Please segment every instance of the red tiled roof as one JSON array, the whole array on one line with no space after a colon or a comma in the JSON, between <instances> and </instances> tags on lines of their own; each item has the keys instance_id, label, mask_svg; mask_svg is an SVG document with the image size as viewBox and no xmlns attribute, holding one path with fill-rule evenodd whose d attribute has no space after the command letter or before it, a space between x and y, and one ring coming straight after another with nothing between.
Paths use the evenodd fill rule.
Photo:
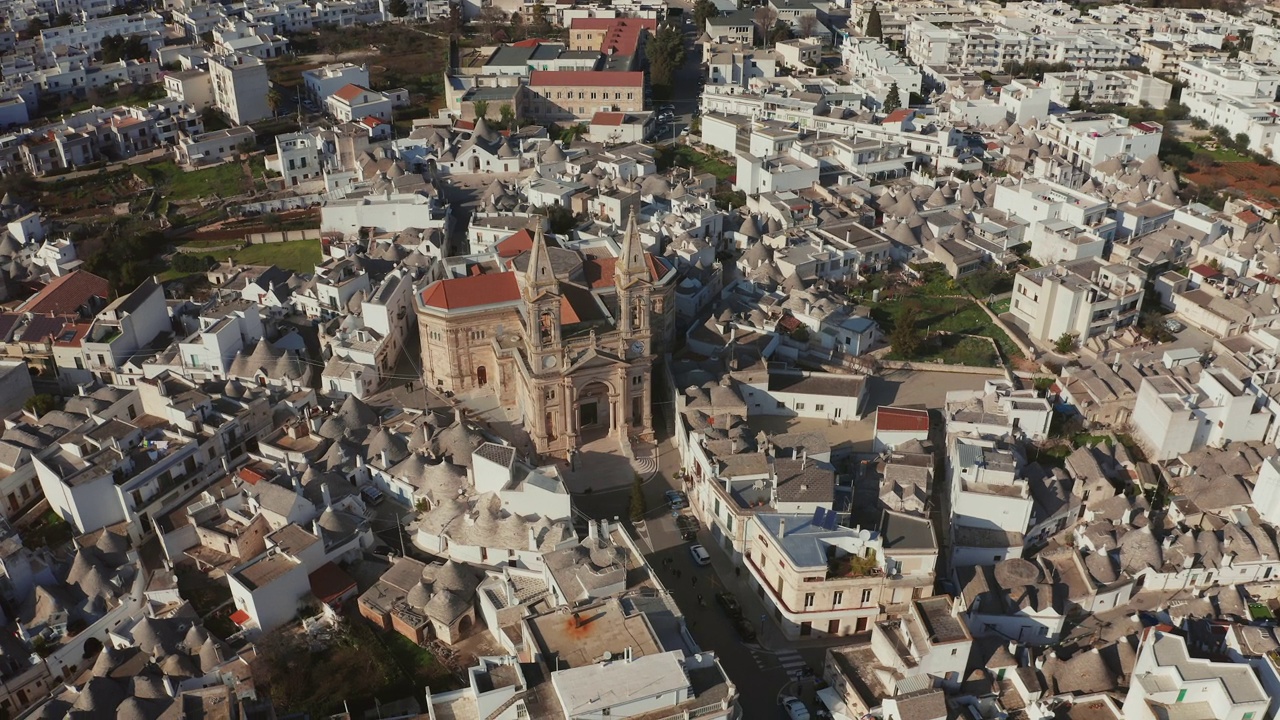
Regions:
<instances>
[{"instance_id":1,"label":"red tiled roof","mask_svg":"<svg viewBox=\"0 0 1280 720\"><path fill-rule=\"evenodd\" d=\"M644 83L644 75L643 71L627 72L587 71L549 71L535 70L530 73L529 86L534 87L626 87L641 88Z\"/></svg>"},{"instance_id":2,"label":"red tiled roof","mask_svg":"<svg viewBox=\"0 0 1280 720\"><path fill-rule=\"evenodd\" d=\"M795 331L800 327L801 323L798 319L791 315L785 315L777 322L777 326L789 333Z\"/></svg>"},{"instance_id":3,"label":"red tiled roof","mask_svg":"<svg viewBox=\"0 0 1280 720\"><path fill-rule=\"evenodd\" d=\"M650 253L646 253L646 263L650 271L652 281L657 282L667 275L670 270L665 261Z\"/></svg>"},{"instance_id":4,"label":"red tiled roof","mask_svg":"<svg viewBox=\"0 0 1280 720\"><path fill-rule=\"evenodd\" d=\"M73 315L92 298L97 297L106 300L110 295L110 285L107 280L87 272L76 270L51 282L19 307L18 311L38 314L61 315Z\"/></svg>"},{"instance_id":5,"label":"red tiled roof","mask_svg":"<svg viewBox=\"0 0 1280 720\"><path fill-rule=\"evenodd\" d=\"M514 258L527 251L531 250L533 243L533 239L532 235L528 229L522 229L495 244L495 248L500 258Z\"/></svg>"},{"instance_id":6,"label":"red tiled roof","mask_svg":"<svg viewBox=\"0 0 1280 720\"><path fill-rule=\"evenodd\" d=\"M425 306L449 310L453 310L512 301L520 298L520 294L514 272L446 279L435 282L422 291L421 298Z\"/></svg>"},{"instance_id":7,"label":"red tiled roof","mask_svg":"<svg viewBox=\"0 0 1280 720\"><path fill-rule=\"evenodd\" d=\"M875 426L877 431L882 430L904 432L927 432L929 428L929 416L927 410L889 407L880 407L877 411Z\"/></svg>"},{"instance_id":8,"label":"red tiled roof","mask_svg":"<svg viewBox=\"0 0 1280 720\"><path fill-rule=\"evenodd\" d=\"M1190 268L1189 272L1208 278L1215 277L1221 273L1208 264L1199 264Z\"/></svg>"},{"instance_id":9,"label":"red tiled roof","mask_svg":"<svg viewBox=\"0 0 1280 720\"><path fill-rule=\"evenodd\" d=\"M239 469L237 472L238 477L251 485L255 485L259 482L268 478L266 476L247 466Z\"/></svg>"},{"instance_id":10,"label":"red tiled roof","mask_svg":"<svg viewBox=\"0 0 1280 720\"><path fill-rule=\"evenodd\" d=\"M366 89L354 84L347 84L334 93L334 96L349 103L359 96L361 93L366 92Z\"/></svg>"},{"instance_id":11,"label":"red tiled roof","mask_svg":"<svg viewBox=\"0 0 1280 720\"><path fill-rule=\"evenodd\" d=\"M900 108L888 114L882 122L882 124L891 123L900 123L911 115L912 111L906 108Z\"/></svg>"},{"instance_id":12,"label":"red tiled roof","mask_svg":"<svg viewBox=\"0 0 1280 720\"><path fill-rule=\"evenodd\" d=\"M62 334L55 340L54 345L64 347L78 347L90 330L92 326L87 323L77 323L64 326Z\"/></svg>"},{"instance_id":13,"label":"red tiled roof","mask_svg":"<svg viewBox=\"0 0 1280 720\"><path fill-rule=\"evenodd\" d=\"M346 572L332 562L329 562L308 575L309 583L313 595L322 602L330 604L340 600L346 594L353 593L356 588L356 581Z\"/></svg>"},{"instance_id":14,"label":"red tiled roof","mask_svg":"<svg viewBox=\"0 0 1280 720\"><path fill-rule=\"evenodd\" d=\"M540 44L549 42L548 40L540 38L532 38L524 40L511 44L513 47L526 48L536 47Z\"/></svg>"},{"instance_id":15,"label":"red tiled roof","mask_svg":"<svg viewBox=\"0 0 1280 720\"><path fill-rule=\"evenodd\" d=\"M625 113L603 112L597 112L591 120L592 124L599 125L607 125L611 126L622 125L626 115Z\"/></svg>"},{"instance_id":16,"label":"red tiled roof","mask_svg":"<svg viewBox=\"0 0 1280 720\"><path fill-rule=\"evenodd\" d=\"M370 128L375 128L386 123L386 122L375 116L369 115L371 116L366 116L359 122Z\"/></svg>"},{"instance_id":17,"label":"red tiled roof","mask_svg":"<svg viewBox=\"0 0 1280 720\"><path fill-rule=\"evenodd\" d=\"M583 266L585 282L590 288L596 289L614 286L614 275L617 259L612 257L600 257L587 260Z\"/></svg>"},{"instance_id":18,"label":"red tiled roof","mask_svg":"<svg viewBox=\"0 0 1280 720\"><path fill-rule=\"evenodd\" d=\"M237 610L230 615L230 620L238 626L242 626L250 621L251 619L250 615L245 610Z\"/></svg>"},{"instance_id":19,"label":"red tiled roof","mask_svg":"<svg viewBox=\"0 0 1280 720\"><path fill-rule=\"evenodd\" d=\"M1254 224L1261 221L1262 219L1259 215L1251 210L1245 210L1236 214L1236 218L1247 224Z\"/></svg>"}]
</instances>

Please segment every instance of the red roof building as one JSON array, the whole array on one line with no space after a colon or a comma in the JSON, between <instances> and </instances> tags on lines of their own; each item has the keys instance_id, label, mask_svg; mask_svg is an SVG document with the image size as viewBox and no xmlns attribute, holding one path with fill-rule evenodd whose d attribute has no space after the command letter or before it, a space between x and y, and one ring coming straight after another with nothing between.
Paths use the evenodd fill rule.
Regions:
<instances>
[{"instance_id":1,"label":"red roof building","mask_svg":"<svg viewBox=\"0 0 1280 720\"><path fill-rule=\"evenodd\" d=\"M500 258L504 259L517 257L532 248L533 242L533 237L531 232L527 229L522 229L495 244L494 248L497 252Z\"/></svg>"},{"instance_id":2,"label":"red roof building","mask_svg":"<svg viewBox=\"0 0 1280 720\"><path fill-rule=\"evenodd\" d=\"M333 607L339 606L355 596L357 591L357 583L352 577L333 562L329 562L319 568L308 576L310 587L313 595L322 602Z\"/></svg>"},{"instance_id":3,"label":"red roof building","mask_svg":"<svg viewBox=\"0 0 1280 720\"><path fill-rule=\"evenodd\" d=\"M515 301L520 299L520 292L514 271L494 274L482 275L446 279L435 282L422 291L421 299L424 306L451 311Z\"/></svg>"},{"instance_id":4,"label":"red roof building","mask_svg":"<svg viewBox=\"0 0 1280 720\"><path fill-rule=\"evenodd\" d=\"M881 431L890 432L927 433L930 426L929 414L927 410L891 407L880 407L876 414L876 431L878 435Z\"/></svg>"},{"instance_id":5,"label":"red roof building","mask_svg":"<svg viewBox=\"0 0 1280 720\"><path fill-rule=\"evenodd\" d=\"M569 87L644 88L644 72L631 72L584 71L576 70L552 71L534 70L530 72L529 87L533 89L544 87Z\"/></svg>"},{"instance_id":6,"label":"red roof building","mask_svg":"<svg viewBox=\"0 0 1280 720\"><path fill-rule=\"evenodd\" d=\"M106 301L110 296L110 285L108 281L85 271L76 270L66 275L55 279L19 307L19 312L50 315L78 315L83 307L87 309L98 301Z\"/></svg>"}]
</instances>

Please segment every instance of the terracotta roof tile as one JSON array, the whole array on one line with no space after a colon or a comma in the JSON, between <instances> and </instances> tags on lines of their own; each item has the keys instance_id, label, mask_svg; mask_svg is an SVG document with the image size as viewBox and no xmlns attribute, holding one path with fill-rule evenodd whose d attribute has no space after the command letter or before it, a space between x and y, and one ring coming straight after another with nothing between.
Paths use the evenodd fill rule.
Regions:
<instances>
[{"instance_id":1,"label":"terracotta roof tile","mask_svg":"<svg viewBox=\"0 0 1280 720\"><path fill-rule=\"evenodd\" d=\"M875 428L879 430L904 432L927 432L929 428L929 416L927 410L918 410L906 408L882 407L877 410Z\"/></svg>"},{"instance_id":2,"label":"terracotta roof tile","mask_svg":"<svg viewBox=\"0 0 1280 720\"><path fill-rule=\"evenodd\" d=\"M107 280L87 272L76 270L51 282L24 303L18 310L35 314L60 315L74 315L94 297L105 299L110 296L110 285Z\"/></svg>"},{"instance_id":3,"label":"terracotta roof tile","mask_svg":"<svg viewBox=\"0 0 1280 720\"><path fill-rule=\"evenodd\" d=\"M530 73L529 86L534 87L624 87L641 88L644 83L644 73L640 71L632 72L584 71L545 71L535 70Z\"/></svg>"},{"instance_id":4,"label":"terracotta roof tile","mask_svg":"<svg viewBox=\"0 0 1280 720\"><path fill-rule=\"evenodd\" d=\"M364 88L354 84L347 84L334 93L334 96L349 103L356 99L361 94L368 91Z\"/></svg>"},{"instance_id":5,"label":"terracotta roof tile","mask_svg":"<svg viewBox=\"0 0 1280 720\"><path fill-rule=\"evenodd\" d=\"M533 239L532 235L528 229L522 229L495 244L495 248L500 258L514 258L531 249L533 244Z\"/></svg>"},{"instance_id":6,"label":"terracotta roof tile","mask_svg":"<svg viewBox=\"0 0 1280 720\"><path fill-rule=\"evenodd\" d=\"M428 286L420 295L424 306L453 310L512 301L519 299L520 295L515 273L501 273L440 280Z\"/></svg>"}]
</instances>

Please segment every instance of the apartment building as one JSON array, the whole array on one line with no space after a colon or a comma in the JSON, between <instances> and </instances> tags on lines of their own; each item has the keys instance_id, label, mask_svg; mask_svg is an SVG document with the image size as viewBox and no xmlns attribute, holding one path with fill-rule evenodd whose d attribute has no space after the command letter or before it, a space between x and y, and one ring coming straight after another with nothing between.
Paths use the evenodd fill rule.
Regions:
<instances>
[{"instance_id":1,"label":"apartment building","mask_svg":"<svg viewBox=\"0 0 1280 720\"><path fill-rule=\"evenodd\" d=\"M1280 68L1238 60L1205 59L1201 60L1183 60L1178 67L1178 78L1188 90L1272 101L1277 99L1277 92L1280 87Z\"/></svg>"},{"instance_id":2,"label":"apartment building","mask_svg":"<svg viewBox=\"0 0 1280 720\"><path fill-rule=\"evenodd\" d=\"M1060 220L1108 239L1114 236L1116 223L1110 216L1111 205L1108 201L1055 183L1039 181L1023 182L1016 185L998 185L993 208L1029 223Z\"/></svg>"},{"instance_id":3,"label":"apartment building","mask_svg":"<svg viewBox=\"0 0 1280 720\"><path fill-rule=\"evenodd\" d=\"M903 60L901 56L884 45L882 41L876 38L850 37L840 47L842 63L862 85L872 92L881 95L893 85L898 85L901 102L905 106L911 94L920 94L923 78L919 69Z\"/></svg>"},{"instance_id":4,"label":"apartment building","mask_svg":"<svg viewBox=\"0 0 1280 720\"><path fill-rule=\"evenodd\" d=\"M244 126L188 135L184 134L179 139L174 148L175 161L184 166L202 166L220 163L236 156L245 144L254 142L256 134L251 127Z\"/></svg>"},{"instance_id":5,"label":"apartment building","mask_svg":"<svg viewBox=\"0 0 1280 720\"><path fill-rule=\"evenodd\" d=\"M72 47L80 46L95 51L101 47L102 40L110 36L143 36L153 48L163 44L164 20L160 15L154 12L145 12L132 15L123 15L94 18L85 22L40 30L40 46L47 51L59 46Z\"/></svg>"},{"instance_id":6,"label":"apartment building","mask_svg":"<svg viewBox=\"0 0 1280 720\"><path fill-rule=\"evenodd\" d=\"M1117 156L1125 161L1134 160L1143 161L1158 154L1164 126L1154 122L1141 122L1130 124L1128 120L1117 115L1085 112L1074 112L1051 117L1044 128L1038 132L1040 138L1052 150L1063 156L1070 164L1088 171L1105 160Z\"/></svg>"},{"instance_id":7,"label":"apartment building","mask_svg":"<svg viewBox=\"0 0 1280 720\"><path fill-rule=\"evenodd\" d=\"M866 632L879 615L881 598L885 582L884 548L878 532L832 525L834 530L813 522L817 516L777 513L752 516L750 551L744 557L752 582L767 609L789 639L818 635L836 636Z\"/></svg>"},{"instance_id":8,"label":"apartment building","mask_svg":"<svg viewBox=\"0 0 1280 720\"><path fill-rule=\"evenodd\" d=\"M1145 276L1127 265L1108 264L1095 257L1021 272L1016 278L1012 297L1011 312L1016 322L1023 326L1032 338L1047 343L1054 343L1065 334L1074 335L1081 344L1089 338L1115 332L1136 322L1144 293Z\"/></svg>"},{"instance_id":9,"label":"apartment building","mask_svg":"<svg viewBox=\"0 0 1280 720\"><path fill-rule=\"evenodd\" d=\"M272 111L267 99L270 88L267 69L261 60L249 55L236 54L210 57L209 68L215 105L226 114L233 124L245 125L271 116Z\"/></svg>"},{"instance_id":10,"label":"apartment building","mask_svg":"<svg viewBox=\"0 0 1280 720\"><path fill-rule=\"evenodd\" d=\"M744 9L725 15L717 15L706 18L705 33L715 42L742 44L750 46L754 44L755 22L752 9Z\"/></svg>"},{"instance_id":11,"label":"apartment building","mask_svg":"<svg viewBox=\"0 0 1280 720\"><path fill-rule=\"evenodd\" d=\"M214 97L211 76L210 72L203 70L187 70L166 73L163 80L167 97L175 101L180 102L198 111L206 109L214 104Z\"/></svg>"},{"instance_id":12,"label":"apartment building","mask_svg":"<svg viewBox=\"0 0 1280 720\"><path fill-rule=\"evenodd\" d=\"M1158 109L1166 107L1171 97L1172 84L1155 76L1138 71L1114 70L1079 70L1067 72L1046 73L1042 85L1049 91L1051 101L1062 106L1068 106L1075 100L1088 104L1125 105L1136 106L1145 104Z\"/></svg>"},{"instance_id":13,"label":"apartment building","mask_svg":"<svg viewBox=\"0 0 1280 720\"><path fill-rule=\"evenodd\" d=\"M527 112L535 122L554 122L558 121L589 122L597 112L639 112L644 110L644 89L645 77L643 72L536 71L531 71L529 79L530 100L527 105Z\"/></svg>"}]
</instances>

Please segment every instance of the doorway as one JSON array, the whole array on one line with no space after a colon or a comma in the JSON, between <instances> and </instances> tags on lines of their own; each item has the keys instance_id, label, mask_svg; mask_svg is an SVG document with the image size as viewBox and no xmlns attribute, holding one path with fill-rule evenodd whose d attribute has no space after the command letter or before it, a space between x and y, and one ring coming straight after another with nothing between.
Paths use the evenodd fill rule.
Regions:
<instances>
[{"instance_id":1,"label":"doorway","mask_svg":"<svg viewBox=\"0 0 1280 720\"><path fill-rule=\"evenodd\" d=\"M479 366L476 371L476 376L478 387L485 387L487 383L487 370L485 366Z\"/></svg>"}]
</instances>

